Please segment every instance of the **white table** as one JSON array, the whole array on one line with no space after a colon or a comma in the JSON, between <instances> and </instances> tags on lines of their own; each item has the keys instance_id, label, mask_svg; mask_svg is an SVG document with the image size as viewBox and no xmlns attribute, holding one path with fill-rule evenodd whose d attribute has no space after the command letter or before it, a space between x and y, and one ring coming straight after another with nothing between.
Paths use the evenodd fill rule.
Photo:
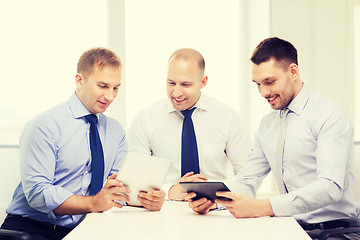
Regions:
<instances>
[{"instance_id":1,"label":"white table","mask_svg":"<svg viewBox=\"0 0 360 240\"><path fill-rule=\"evenodd\" d=\"M143 208L131 207L124 207L120 209L113 209L104 213L97 213L89 214L84 221L65 238L66 240L77 239L131 239L165 239L170 240L199 239L214 239L218 240L225 239L251 240L274 239L279 240L283 239L300 240L311 239L295 220L290 217L268 217L244 219L236 219L227 210L217 211L213 211L205 215L200 215L193 212L188 205L188 203L182 202L166 201L161 211L157 212L152 212Z\"/></svg>"}]
</instances>

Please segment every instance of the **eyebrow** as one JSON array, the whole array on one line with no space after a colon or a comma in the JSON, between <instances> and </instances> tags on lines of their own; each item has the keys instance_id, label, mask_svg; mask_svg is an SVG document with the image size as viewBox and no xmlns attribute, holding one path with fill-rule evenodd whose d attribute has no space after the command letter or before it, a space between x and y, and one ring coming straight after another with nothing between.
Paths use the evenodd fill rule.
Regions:
<instances>
[{"instance_id":1,"label":"eyebrow","mask_svg":"<svg viewBox=\"0 0 360 240\"><path fill-rule=\"evenodd\" d=\"M275 80L277 78L273 77L268 77L264 79L259 81L260 82L264 82L272 80ZM252 82L257 83L258 83L258 82L252 79Z\"/></svg>"},{"instance_id":2,"label":"eyebrow","mask_svg":"<svg viewBox=\"0 0 360 240\"><path fill-rule=\"evenodd\" d=\"M99 81L98 84L103 84L107 86L109 85L109 84L105 82ZM121 82L120 84L117 84L116 87L117 87L121 86Z\"/></svg>"}]
</instances>

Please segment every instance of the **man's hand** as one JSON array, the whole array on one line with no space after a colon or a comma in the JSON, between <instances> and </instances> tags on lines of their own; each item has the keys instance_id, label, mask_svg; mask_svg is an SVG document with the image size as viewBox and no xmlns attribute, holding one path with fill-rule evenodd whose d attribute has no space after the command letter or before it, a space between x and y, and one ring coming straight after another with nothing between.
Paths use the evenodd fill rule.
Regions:
<instances>
[{"instance_id":1,"label":"man's hand","mask_svg":"<svg viewBox=\"0 0 360 240\"><path fill-rule=\"evenodd\" d=\"M232 199L232 201L228 201L216 199L215 202L224 206L226 206L226 209L229 210L232 215L237 218L248 218L253 217L270 216L274 215L269 199L257 199L253 197L244 194L228 192L220 192L220 191L215 194L221 197L226 197Z\"/></svg>"},{"instance_id":2,"label":"man's hand","mask_svg":"<svg viewBox=\"0 0 360 240\"><path fill-rule=\"evenodd\" d=\"M185 200L185 196L187 193L181 186L179 183L182 182L205 182L208 180L207 177L201 174L195 174L192 172L188 172L179 180L177 184L173 185L170 189L168 193L168 196L170 200L176 200L181 201Z\"/></svg>"},{"instance_id":3,"label":"man's hand","mask_svg":"<svg viewBox=\"0 0 360 240\"><path fill-rule=\"evenodd\" d=\"M126 194L130 193L130 189L124 185L121 181L117 180L116 177L117 174L112 174L107 180L104 186L93 198L93 204L94 208L92 212L101 212L106 211L112 208L112 207L116 207L121 208L122 204L115 201L128 201L130 200L127 196Z\"/></svg>"},{"instance_id":4,"label":"man's hand","mask_svg":"<svg viewBox=\"0 0 360 240\"><path fill-rule=\"evenodd\" d=\"M141 205L150 210L155 211L160 211L165 200L165 195L166 195L165 191L161 190L154 190L152 191L144 192L140 192L138 196L138 200L140 201Z\"/></svg>"},{"instance_id":5,"label":"man's hand","mask_svg":"<svg viewBox=\"0 0 360 240\"><path fill-rule=\"evenodd\" d=\"M93 196L72 195L65 201L55 209L52 211L56 214L61 215L73 215L84 214L94 212L101 212L106 211L114 207L122 208L122 204L121 204L116 201L129 201L129 198L125 195L131 192L120 180L116 180L116 174L112 174L107 180L104 186L99 193Z\"/></svg>"},{"instance_id":6,"label":"man's hand","mask_svg":"<svg viewBox=\"0 0 360 240\"><path fill-rule=\"evenodd\" d=\"M217 204L214 203L206 198L202 198L198 200L194 201L192 200L196 195L196 193L189 193L184 196L185 200L189 202L190 209L191 207L193 211L198 213L200 214L204 214L208 213L211 209L213 209L217 208Z\"/></svg>"}]
</instances>

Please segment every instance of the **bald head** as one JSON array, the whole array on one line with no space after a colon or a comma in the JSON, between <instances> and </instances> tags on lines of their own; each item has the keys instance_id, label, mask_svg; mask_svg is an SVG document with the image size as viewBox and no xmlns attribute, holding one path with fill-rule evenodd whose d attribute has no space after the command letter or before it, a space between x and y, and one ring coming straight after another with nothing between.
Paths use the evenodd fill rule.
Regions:
<instances>
[{"instance_id":1,"label":"bald head","mask_svg":"<svg viewBox=\"0 0 360 240\"><path fill-rule=\"evenodd\" d=\"M189 61L189 60L197 62L199 70L200 70L200 74L203 75L205 70L205 62L203 56L197 51L193 49L189 48L182 48L177 50L170 56L170 57L168 62L176 61L178 60Z\"/></svg>"}]
</instances>

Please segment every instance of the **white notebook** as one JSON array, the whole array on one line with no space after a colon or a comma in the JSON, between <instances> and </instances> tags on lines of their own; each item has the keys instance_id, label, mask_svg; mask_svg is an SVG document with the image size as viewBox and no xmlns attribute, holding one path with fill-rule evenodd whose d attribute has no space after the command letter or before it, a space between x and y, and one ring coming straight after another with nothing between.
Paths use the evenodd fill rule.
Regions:
<instances>
[{"instance_id":1,"label":"white notebook","mask_svg":"<svg viewBox=\"0 0 360 240\"><path fill-rule=\"evenodd\" d=\"M170 167L173 161L167 159L146 155L136 153L128 152L124 161L121 167L117 176L117 179L121 181L129 187L131 191L129 195L130 199L129 203L133 205L140 205L140 202L136 199L140 191L148 191L156 189L160 189L164 181Z\"/></svg>"}]
</instances>

